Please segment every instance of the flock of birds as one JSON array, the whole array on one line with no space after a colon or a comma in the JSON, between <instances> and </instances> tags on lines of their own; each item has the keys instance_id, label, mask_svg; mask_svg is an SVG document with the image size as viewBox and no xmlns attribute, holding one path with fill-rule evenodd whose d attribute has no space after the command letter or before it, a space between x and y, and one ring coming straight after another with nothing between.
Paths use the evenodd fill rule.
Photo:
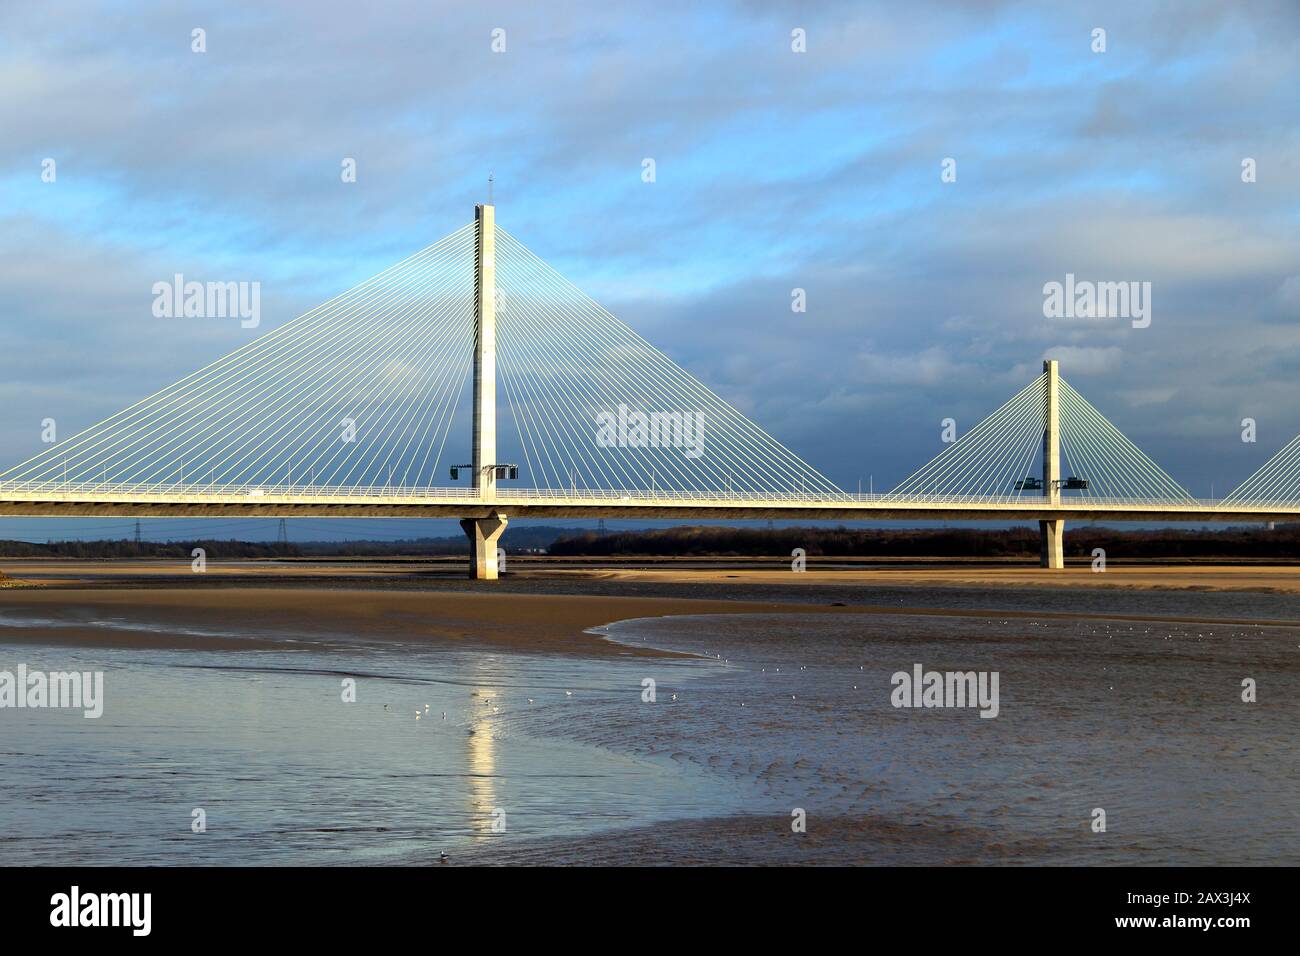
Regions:
<instances>
[{"instance_id":1,"label":"flock of birds","mask_svg":"<svg viewBox=\"0 0 1300 956\"><path fill-rule=\"evenodd\" d=\"M431 705L425 704L422 711L417 709L414 715L417 721L429 715ZM1112 629L1104 624L1100 632L1095 627L1090 633L1095 636L1112 637L1112 633L1101 633ZM501 708L493 703L494 698L482 698L482 703L486 706L491 705L493 713L499 713ZM1034 627L1050 627L1050 622L1030 621L1022 622ZM1207 637L1214 637L1213 631L1207 633L1201 632L1197 633L1196 637L1201 640ZM566 698L572 698L575 692L565 689L564 694ZM677 702L679 698L678 693L672 693L670 697L671 701ZM1138 633L1145 634L1151 634L1151 628L1143 628ZM995 623L1004 626L1011 624L1010 620L1003 620ZM1131 632L1139 629L1135 626L1131 625L1126 629ZM809 667L800 664L799 671L807 671ZM531 704L535 703L535 699L529 696L526 703ZM776 667L772 670L777 674L781 673L781 667ZM441 714L441 720L446 720L447 714L444 710ZM859 684L852 684L852 690L859 690ZM713 654L714 659L721 660L721 654ZM789 699L797 701L797 695L791 694ZM1165 634L1164 640L1169 641L1173 636ZM859 671L865 671L865 666L860 664ZM768 669L764 666L760 671L765 674ZM389 711L389 705L384 704L384 710ZM742 701L739 706L745 707L746 703ZM731 663L728 658L723 663ZM1123 630L1122 627L1114 630ZM1110 690L1115 689L1111 685Z\"/></svg>"}]
</instances>

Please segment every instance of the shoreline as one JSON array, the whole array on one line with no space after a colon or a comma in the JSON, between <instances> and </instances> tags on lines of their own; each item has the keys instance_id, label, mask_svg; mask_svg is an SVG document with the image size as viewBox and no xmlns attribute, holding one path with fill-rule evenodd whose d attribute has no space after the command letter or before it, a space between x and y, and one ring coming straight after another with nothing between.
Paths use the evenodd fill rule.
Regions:
<instances>
[{"instance_id":1,"label":"shoreline","mask_svg":"<svg viewBox=\"0 0 1300 956\"><path fill-rule=\"evenodd\" d=\"M860 615L1118 621L1300 628L1300 607L1290 595L1300 594L1300 569L1281 567L1122 567L1098 574L1084 568L1047 573L1035 568L962 567L786 571L735 567L702 569L627 568L547 569L526 566L495 582L474 582L427 564L267 562L210 562L206 574L191 573L188 562L43 560L6 565L10 587L0 589L0 615L43 622L35 626L0 626L0 643L235 650L279 647L329 644L332 637L451 647L469 643L543 653L586 654L594 657L679 655L616 643L595 630L635 619L690 615L851 613ZM1200 615L1185 614L1178 593L1219 595ZM1271 600L1247 613L1234 594L1267 593ZM25 571L49 576L18 585ZM120 618L107 626L94 624L95 616Z\"/></svg>"},{"instance_id":2,"label":"shoreline","mask_svg":"<svg viewBox=\"0 0 1300 956\"><path fill-rule=\"evenodd\" d=\"M304 632L317 639L290 646L305 647L329 643L332 638L358 638L434 648L476 644L529 652L576 654L594 657L694 657L689 654L630 645L607 638L595 631L628 620L674 616L842 612L851 608L787 603L651 597L611 597L594 595L488 594L441 591L406 591L279 586L259 587L30 589L0 592L0 615L43 622L0 627L0 644L172 648L203 650L241 650L288 649L281 637L301 638ZM195 628L239 630L247 634L267 633L267 638L193 634ZM108 627L83 619L87 609L99 616L120 615L124 619ZM179 634L158 633L159 628L174 628Z\"/></svg>"},{"instance_id":3,"label":"shoreline","mask_svg":"<svg viewBox=\"0 0 1300 956\"><path fill-rule=\"evenodd\" d=\"M1242 592L1272 594L1300 594L1300 567L1281 564L1112 564L1103 572L1094 572L1087 563L1052 572L1022 564L971 563L958 561L854 566L812 558L808 570L796 574L778 562L759 567L749 559L708 558L696 561L652 559L631 563L521 557L513 560L510 570L496 583L467 581L458 564L442 559L399 560L377 558L208 561L206 573L194 575L187 561L148 559L19 559L0 562L0 592L176 587L197 591L214 587L273 586L277 587L451 589L480 594L507 593L513 588L546 582L637 587L694 585L722 589L751 586L798 592L837 587L921 589L935 588L1033 590Z\"/></svg>"},{"instance_id":4,"label":"shoreline","mask_svg":"<svg viewBox=\"0 0 1300 956\"><path fill-rule=\"evenodd\" d=\"M741 568L679 569L663 568L555 569L533 572L529 576L641 583L724 585L728 583L804 587L857 585L864 586L983 588L995 589L1060 588L1106 590L1233 592L1300 594L1300 569L1283 565L1113 566L1102 572L1093 572L1088 565L1049 572L1039 568L993 566L925 568L915 567L817 570L815 566L796 574L788 570Z\"/></svg>"},{"instance_id":5,"label":"shoreline","mask_svg":"<svg viewBox=\"0 0 1300 956\"><path fill-rule=\"evenodd\" d=\"M692 658L697 655L619 642L604 631L631 621L671 617L838 614L893 618L916 617L949 619L1094 621L1300 629L1300 617L1251 617L1099 610L858 603L839 601L828 603L745 597L730 599L684 596L498 592L319 586L301 578L249 587L238 585L29 588L0 591L0 620L16 619L12 625L0 624L0 645L240 651L313 649L322 651L355 640L443 649L476 646L530 653L575 655L593 658Z\"/></svg>"}]
</instances>

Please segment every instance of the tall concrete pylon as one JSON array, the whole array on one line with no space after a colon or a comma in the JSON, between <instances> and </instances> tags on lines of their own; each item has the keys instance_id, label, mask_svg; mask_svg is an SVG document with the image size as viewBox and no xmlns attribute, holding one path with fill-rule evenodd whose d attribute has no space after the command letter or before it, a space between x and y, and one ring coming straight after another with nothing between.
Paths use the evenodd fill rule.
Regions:
<instances>
[{"instance_id":1,"label":"tall concrete pylon","mask_svg":"<svg viewBox=\"0 0 1300 956\"><path fill-rule=\"evenodd\" d=\"M475 295L475 334L473 376L472 482L480 499L495 498L496 470L496 315L495 224L494 205L480 203L476 206ZM492 580L498 578L497 548L499 540L507 525L506 514L497 512L486 518L461 520L461 525L468 537L471 549L469 573L470 578Z\"/></svg>"},{"instance_id":2,"label":"tall concrete pylon","mask_svg":"<svg viewBox=\"0 0 1300 956\"><path fill-rule=\"evenodd\" d=\"M1046 392L1043 441L1043 494L1046 501L1054 505L1060 503L1059 361L1055 360L1045 360L1043 365ZM1041 566L1050 569L1064 569L1063 547L1064 519L1040 520L1041 556Z\"/></svg>"},{"instance_id":3,"label":"tall concrete pylon","mask_svg":"<svg viewBox=\"0 0 1300 956\"><path fill-rule=\"evenodd\" d=\"M472 459L474 484L480 497L492 497L495 486L496 438L496 293L494 206L479 203L476 207L475 304L475 339L473 381L474 406Z\"/></svg>"}]
</instances>

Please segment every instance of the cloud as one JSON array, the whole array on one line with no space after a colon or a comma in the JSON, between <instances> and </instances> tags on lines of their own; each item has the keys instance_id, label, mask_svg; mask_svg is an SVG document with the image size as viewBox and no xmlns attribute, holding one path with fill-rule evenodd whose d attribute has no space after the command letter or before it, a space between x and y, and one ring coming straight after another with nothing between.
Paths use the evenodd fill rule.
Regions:
<instances>
[{"instance_id":1,"label":"cloud","mask_svg":"<svg viewBox=\"0 0 1300 956\"><path fill-rule=\"evenodd\" d=\"M1061 359L1066 376L1159 460L1178 460L1190 482L1226 484L1244 462L1195 452L1253 409L1274 435L1300 432L1291 384L1300 370L1300 240L1293 227L1300 208L1300 66L1294 58L1300 15L1286 2L1159 5L981 3L656 5L654 16L618 4L399 2L357 11L348 3L273 6L234 2L199 13L160 2L135 5L129 18L90 2L5 6L0 18L0 296L8 332L0 435L12 450L30 450L41 417L91 422L242 343L238 328L151 322L146 289L171 273L262 281L267 330L464 224L494 171L499 221L527 245L806 458L847 486L862 472L903 477L928 455L939 417L978 418L1018 390L1045 354ZM1100 281L1152 281L1153 326L1044 320L1041 287L1067 273ZM1087 40L1097 22L1108 27L1109 52L1092 55ZM189 52L190 29L208 30L208 53ZM808 53L790 52L789 30L807 28ZM39 182L43 157L58 159L58 182ZM1241 183L1240 160L1257 159L1259 182ZM940 160L957 159L958 182L940 183ZM491 53L490 30L507 29L508 53ZM808 313L789 311L793 287L807 290ZM358 182L340 182L342 158L357 159ZM657 182L640 181L642 158L656 158Z\"/></svg>"},{"instance_id":2,"label":"cloud","mask_svg":"<svg viewBox=\"0 0 1300 956\"><path fill-rule=\"evenodd\" d=\"M1300 274L1285 277L1278 289L1278 298L1285 307L1292 310L1300 309Z\"/></svg>"},{"instance_id":3,"label":"cloud","mask_svg":"<svg viewBox=\"0 0 1300 956\"><path fill-rule=\"evenodd\" d=\"M1068 369L1073 374L1088 376L1101 375L1120 367L1124 359L1124 351L1117 346L1103 347L1085 347L1060 346L1046 350L1043 354L1043 359L1055 359L1059 361L1063 369Z\"/></svg>"}]
</instances>

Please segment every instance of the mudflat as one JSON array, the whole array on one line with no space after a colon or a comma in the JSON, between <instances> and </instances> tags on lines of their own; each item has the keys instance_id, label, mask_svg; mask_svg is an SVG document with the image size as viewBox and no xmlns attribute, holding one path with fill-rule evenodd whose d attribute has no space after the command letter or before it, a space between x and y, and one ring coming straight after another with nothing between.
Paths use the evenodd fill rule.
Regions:
<instances>
[{"instance_id":1,"label":"mudflat","mask_svg":"<svg viewBox=\"0 0 1300 956\"><path fill-rule=\"evenodd\" d=\"M685 614L804 613L836 609L779 603L657 598L375 590L345 588L208 586L199 588L34 588L0 591L0 611L23 625L6 628L1 638L8 643L134 647L182 647L217 650L258 649L281 646L276 640L258 641L257 633L364 638L449 646L467 643L493 644L520 650L604 656L674 656L672 652L623 646L588 632L594 627L622 620ZM209 630L236 630L251 636L234 639L204 635ZM92 620L107 617L117 621L113 629L92 625Z\"/></svg>"},{"instance_id":2,"label":"mudflat","mask_svg":"<svg viewBox=\"0 0 1300 956\"><path fill-rule=\"evenodd\" d=\"M815 558L810 558L807 571L795 574L788 569L733 569L667 568L561 569L545 572L550 575L636 582L727 584L778 584L786 586L812 586L823 585L962 586L987 588L1062 587L1143 589L1175 589L1209 591L1253 591L1287 593L1300 593L1300 567L1244 565L1109 566L1104 572L1095 572L1087 565L1051 571L1026 566L975 566L839 568L818 571Z\"/></svg>"}]
</instances>

